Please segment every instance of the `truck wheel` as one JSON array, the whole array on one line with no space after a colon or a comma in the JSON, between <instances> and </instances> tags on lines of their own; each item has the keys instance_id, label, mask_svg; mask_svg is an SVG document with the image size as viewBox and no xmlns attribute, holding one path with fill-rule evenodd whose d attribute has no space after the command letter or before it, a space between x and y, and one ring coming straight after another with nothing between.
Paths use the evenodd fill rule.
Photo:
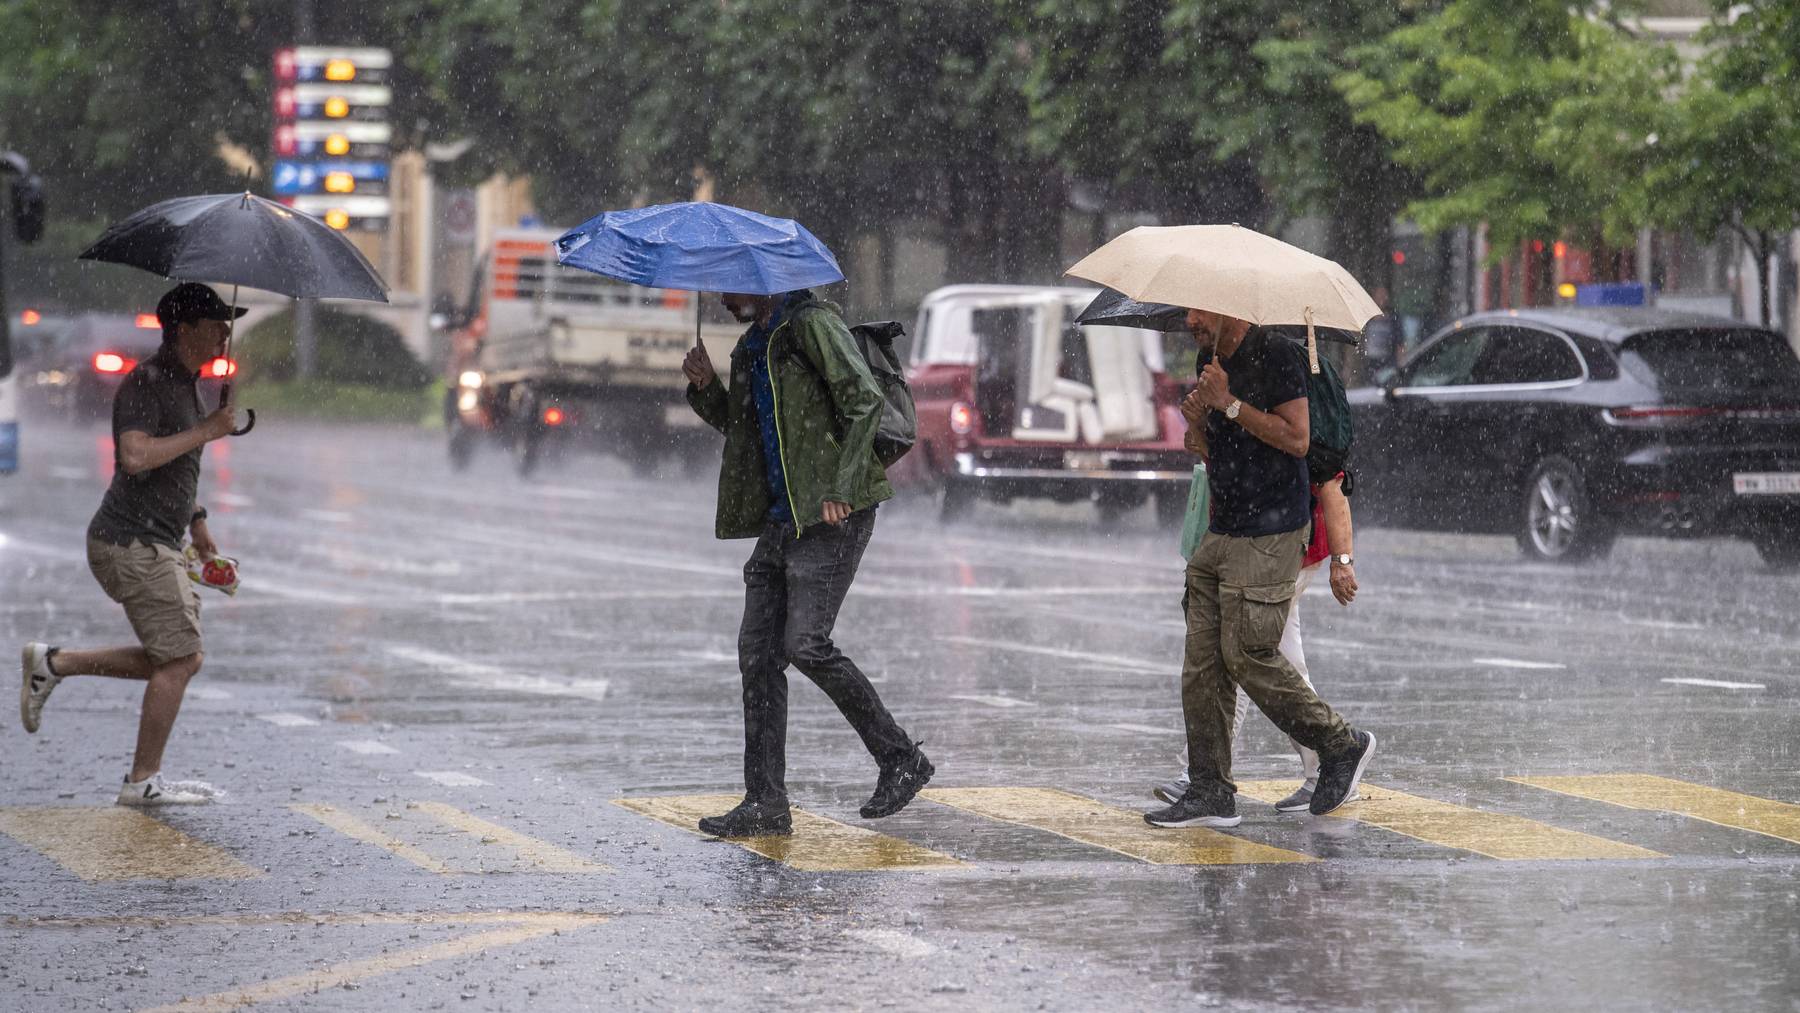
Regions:
<instances>
[{"instance_id":1,"label":"truck wheel","mask_svg":"<svg viewBox=\"0 0 1800 1013\"><path fill-rule=\"evenodd\" d=\"M1574 562L1606 555L1617 535L1613 526L1594 509L1588 497L1584 479L1577 467L1565 457L1551 456L1540 461L1528 478L1522 491L1517 542L1528 558L1552 562Z\"/></svg>"},{"instance_id":2,"label":"truck wheel","mask_svg":"<svg viewBox=\"0 0 1800 1013\"><path fill-rule=\"evenodd\" d=\"M536 471L541 459L543 437L536 426L529 423L520 423L514 433L513 447L516 473L522 478L529 477Z\"/></svg>"},{"instance_id":3,"label":"truck wheel","mask_svg":"<svg viewBox=\"0 0 1800 1013\"><path fill-rule=\"evenodd\" d=\"M480 434L472 428L464 424L458 419L453 419L449 424L448 454L451 467L458 472L466 470L472 459Z\"/></svg>"},{"instance_id":4,"label":"truck wheel","mask_svg":"<svg viewBox=\"0 0 1800 1013\"><path fill-rule=\"evenodd\" d=\"M1766 531L1757 535L1754 540L1757 550L1770 572L1777 573L1790 573L1800 570L1800 542L1796 541L1792 533L1781 533L1773 531Z\"/></svg>"},{"instance_id":5,"label":"truck wheel","mask_svg":"<svg viewBox=\"0 0 1800 1013\"><path fill-rule=\"evenodd\" d=\"M944 523L955 523L965 518L972 507L976 497L975 483L947 476L944 480L939 516L940 521Z\"/></svg>"}]
</instances>

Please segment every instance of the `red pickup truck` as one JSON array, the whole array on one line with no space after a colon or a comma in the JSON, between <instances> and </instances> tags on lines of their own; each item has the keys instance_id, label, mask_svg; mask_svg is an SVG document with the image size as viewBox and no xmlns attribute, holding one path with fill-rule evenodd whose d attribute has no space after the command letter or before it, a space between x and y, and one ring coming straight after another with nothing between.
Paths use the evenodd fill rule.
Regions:
<instances>
[{"instance_id":1,"label":"red pickup truck","mask_svg":"<svg viewBox=\"0 0 1800 1013\"><path fill-rule=\"evenodd\" d=\"M1079 326L1073 320L1098 291L1079 288L983 285L958 285L937 289L922 302L914 334L908 379L917 405L918 443L888 474L898 487L940 489L942 518L956 520L979 498L1002 503L1021 497L1041 497L1063 502L1092 501L1109 524L1154 496L1158 517L1165 523L1179 523L1196 459L1181 446L1185 426L1177 405L1193 381L1193 345L1187 334L1164 334L1136 328ZM1166 362L1180 363L1182 372L1169 369Z\"/></svg>"}]
</instances>

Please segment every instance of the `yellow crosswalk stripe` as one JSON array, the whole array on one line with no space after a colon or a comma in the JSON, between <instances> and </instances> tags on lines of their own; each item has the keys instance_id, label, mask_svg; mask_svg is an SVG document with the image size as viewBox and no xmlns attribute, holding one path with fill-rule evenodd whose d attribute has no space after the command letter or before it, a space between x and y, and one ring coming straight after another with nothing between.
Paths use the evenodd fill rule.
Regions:
<instances>
[{"instance_id":1,"label":"yellow crosswalk stripe","mask_svg":"<svg viewBox=\"0 0 1800 1013\"><path fill-rule=\"evenodd\" d=\"M609 867L562 848L555 846L474 816L446 804L435 802L417 802L414 807L440 823L478 838L483 844L495 844L511 850L524 862L540 872L564 874L596 874L613 872Z\"/></svg>"},{"instance_id":2,"label":"yellow crosswalk stripe","mask_svg":"<svg viewBox=\"0 0 1800 1013\"><path fill-rule=\"evenodd\" d=\"M139 810L114 805L103 807L0 807L0 832L50 858L87 882L144 879L249 879L262 874L219 849L196 840Z\"/></svg>"},{"instance_id":3,"label":"yellow crosswalk stripe","mask_svg":"<svg viewBox=\"0 0 1800 1013\"><path fill-rule=\"evenodd\" d=\"M1363 782L1360 801L1345 804L1332 815L1384 829L1422 841L1504 860L1646 859L1667 857L1651 850L1502 813L1478 810L1412 795ZM1237 782L1239 793L1272 804L1298 788L1296 781Z\"/></svg>"},{"instance_id":4,"label":"yellow crosswalk stripe","mask_svg":"<svg viewBox=\"0 0 1800 1013\"><path fill-rule=\"evenodd\" d=\"M1581 776L1514 777L1507 780L1564 794L1634 809L1669 812L1731 828L1744 830L1800 844L1800 806L1658 776L1638 774Z\"/></svg>"},{"instance_id":5,"label":"yellow crosswalk stripe","mask_svg":"<svg viewBox=\"0 0 1800 1013\"><path fill-rule=\"evenodd\" d=\"M350 838L377 846L425 870L441 875L452 875L460 872L424 850L367 823L349 813L329 805L319 804L296 804L289 807L293 811L306 815Z\"/></svg>"},{"instance_id":6,"label":"yellow crosswalk stripe","mask_svg":"<svg viewBox=\"0 0 1800 1013\"><path fill-rule=\"evenodd\" d=\"M1311 856L1259 843L1207 828L1162 829L1147 825L1140 811L1119 808L1053 788L984 788L926 789L920 797L987 818L1032 828L1154 864L1177 865L1251 864L1316 861Z\"/></svg>"},{"instance_id":7,"label":"yellow crosswalk stripe","mask_svg":"<svg viewBox=\"0 0 1800 1013\"><path fill-rule=\"evenodd\" d=\"M801 871L916 871L962 867L966 864L950 856L894 837L845 824L794 808L792 812L793 836L748 838L729 842ZM699 818L724 813L742 800L736 795L704 795L627 798L614 800L614 805L696 834Z\"/></svg>"},{"instance_id":8,"label":"yellow crosswalk stripe","mask_svg":"<svg viewBox=\"0 0 1800 1013\"><path fill-rule=\"evenodd\" d=\"M308 970L298 974L262 981L210 995L184 998L177 1002L153 1008L146 1013L224 1013L263 1003L303 996L313 996L312 1006L322 991L350 985L384 974L443 961L473 956L495 949L597 925L607 920L602 916L559 912L537 913L520 912L489 920L511 923L505 927L491 929L420 947L384 952L376 956ZM365 924L384 924L376 915Z\"/></svg>"}]
</instances>

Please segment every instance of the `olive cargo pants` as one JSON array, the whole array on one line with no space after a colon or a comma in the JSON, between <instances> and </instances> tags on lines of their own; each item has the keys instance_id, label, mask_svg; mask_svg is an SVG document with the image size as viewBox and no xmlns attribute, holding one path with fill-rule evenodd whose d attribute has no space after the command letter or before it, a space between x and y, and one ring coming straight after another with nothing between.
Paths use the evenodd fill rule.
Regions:
<instances>
[{"instance_id":1,"label":"olive cargo pants","mask_svg":"<svg viewBox=\"0 0 1800 1013\"><path fill-rule=\"evenodd\" d=\"M1192 791L1216 800L1230 799L1236 789L1230 778L1234 708L1238 686L1288 737L1328 759L1356 747L1350 728L1278 651L1309 532L1303 528L1292 532L1249 538L1208 532L1187 565L1184 601L1186 638L1182 677L1182 694Z\"/></svg>"}]
</instances>

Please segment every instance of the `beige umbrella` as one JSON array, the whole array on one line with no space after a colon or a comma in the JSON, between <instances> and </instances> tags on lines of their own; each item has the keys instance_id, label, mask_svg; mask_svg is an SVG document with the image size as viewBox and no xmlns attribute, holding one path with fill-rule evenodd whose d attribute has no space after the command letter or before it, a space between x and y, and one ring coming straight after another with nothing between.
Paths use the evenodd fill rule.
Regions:
<instances>
[{"instance_id":1,"label":"beige umbrella","mask_svg":"<svg viewBox=\"0 0 1800 1013\"><path fill-rule=\"evenodd\" d=\"M1255 231L1235 225L1140 226L1112 240L1067 270L1067 275L1116 289L1132 299L1214 311L1259 325L1307 325L1310 368L1318 373L1315 325L1358 331L1382 310L1341 265Z\"/></svg>"}]
</instances>

